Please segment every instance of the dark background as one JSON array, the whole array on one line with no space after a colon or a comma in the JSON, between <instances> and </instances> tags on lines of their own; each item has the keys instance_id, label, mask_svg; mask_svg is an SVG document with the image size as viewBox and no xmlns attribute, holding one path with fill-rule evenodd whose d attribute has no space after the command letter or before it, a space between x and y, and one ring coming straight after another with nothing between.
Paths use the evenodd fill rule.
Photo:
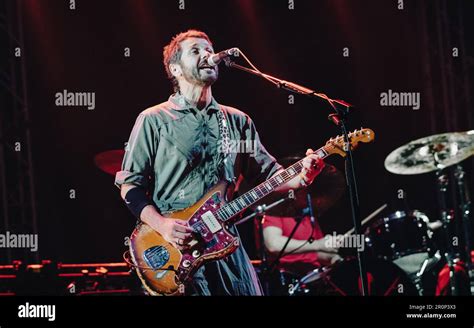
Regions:
<instances>
[{"instance_id":1,"label":"dark background","mask_svg":"<svg viewBox=\"0 0 474 328\"><path fill-rule=\"evenodd\" d=\"M439 133L473 129L474 110L468 96L472 97L474 5L473 1L404 1L404 9L399 11L397 1L295 0L295 10L288 10L288 1L185 1L185 10L179 10L179 1L76 1L76 10L70 10L68 1L6 1L3 7L6 21L13 21L13 35L18 34L20 22L24 42L21 59L13 57L13 49L21 40L11 41L7 34L3 33L2 69L7 72L14 65L24 64L24 75L19 77L25 82L30 119L8 129L4 119L2 142L6 145L3 166L6 173L15 170L11 145L18 140L26 142L25 131L29 128L39 242L39 257L66 262L121 261L125 238L132 231L135 221L121 200L112 178L94 165L94 156L103 151L123 148L139 112L168 98L172 89L163 69L162 49L176 33L192 28L204 30L213 39L215 51L237 46L263 71L345 100L357 106L350 118L350 128L370 127L376 132L376 142L359 148L355 154L362 218L384 203L391 205L385 213L404 208L420 209L435 220L437 211L433 174L413 176L396 176L384 170L384 159L395 148L417 138ZM322 101L295 96L295 104L288 104L288 93L275 88L264 80L221 66L219 80L212 89L218 102L239 108L253 117L266 148L278 158L322 146L329 138L339 134L339 130L326 119L331 109ZM342 232L351 227L349 201L346 195L320 220L326 232ZM421 108L416 112L409 107L380 107L380 93L389 89L400 92L421 92ZM55 94L65 89L72 92L96 92L96 109L89 111L82 107L55 107ZM256 257L251 223L241 227L245 245L252 258ZM19 104L6 91L1 97L5 120ZM17 210L10 211L10 230L20 233L30 233L26 223L15 226ZM473 185L472 169L474 162L472 158L463 162L471 189ZM10 180L2 192L12 198L16 184ZM343 159L334 156L326 161L343 170ZM396 199L399 188L406 192L407 198L403 201ZM459 58L451 57L453 47L460 47ZM130 47L131 57L124 57L124 47ZM349 47L350 57L343 57L343 47ZM69 199L70 188L76 191L76 199Z\"/></svg>"}]
</instances>

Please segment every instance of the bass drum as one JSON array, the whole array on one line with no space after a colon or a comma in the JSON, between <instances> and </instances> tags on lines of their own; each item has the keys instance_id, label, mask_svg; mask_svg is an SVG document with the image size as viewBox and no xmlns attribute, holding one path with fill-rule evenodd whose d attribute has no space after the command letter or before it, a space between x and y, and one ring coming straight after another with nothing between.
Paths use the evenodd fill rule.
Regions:
<instances>
[{"instance_id":1,"label":"bass drum","mask_svg":"<svg viewBox=\"0 0 474 328\"><path fill-rule=\"evenodd\" d=\"M289 291L290 295L299 296L353 296L362 295L361 280L360 282L358 262L356 259L347 259L330 266L314 270L299 280ZM408 277L406 273L396 265L389 261L381 259L371 259L366 261L368 281L368 295L377 296L383 296L418 295L417 289Z\"/></svg>"}]
</instances>

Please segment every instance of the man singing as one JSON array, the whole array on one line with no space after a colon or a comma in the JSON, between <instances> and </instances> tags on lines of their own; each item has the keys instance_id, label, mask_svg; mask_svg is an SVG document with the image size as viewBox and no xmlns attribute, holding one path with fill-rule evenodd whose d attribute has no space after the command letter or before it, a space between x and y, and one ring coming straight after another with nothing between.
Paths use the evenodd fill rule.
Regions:
<instances>
[{"instance_id":1,"label":"man singing","mask_svg":"<svg viewBox=\"0 0 474 328\"><path fill-rule=\"evenodd\" d=\"M175 36L164 49L164 66L175 92L167 101L147 109L139 114L130 136L121 171L117 173L115 182L120 188L122 197L133 214L160 234L176 248L184 250L193 239L192 229L185 223L161 215L189 207L197 201L220 180L225 179L230 182L237 182L241 175L252 184L268 179L282 168L262 145L254 124L248 115L234 108L218 104L212 95L211 85L218 79L218 67L209 65L207 60L214 52L211 41L205 33L195 30L190 30ZM192 283L186 287L186 295L261 295L260 285L245 251L241 245L233 254L224 259L206 264L195 273ZM309 185L320 172L325 164L309 149L301 174L279 188L280 191L299 188ZM241 152L235 153L222 151L221 145L231 141L251 142L254 146L252 153ZM236 227L232 227L230 231L237 235Z\"/></svg>"}]
</instances>

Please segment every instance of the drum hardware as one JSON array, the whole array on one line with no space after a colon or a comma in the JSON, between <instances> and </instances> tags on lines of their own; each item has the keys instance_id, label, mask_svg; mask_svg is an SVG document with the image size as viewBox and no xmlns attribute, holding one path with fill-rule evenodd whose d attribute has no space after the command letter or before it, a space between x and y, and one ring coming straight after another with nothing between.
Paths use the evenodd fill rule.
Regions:
<instances>
[{"instance_id":1,"label":"drum hardware","mask_svg":"<svg viewBox=\"0 0 474 328\"><path fill-rule=\"evenodd\" d=\"M308 294L311 291L305 287L308 283L310 283L315 280L324 278L330 271L332 267L330 266L324 266L326 267L317 268L313 270L300 279L299 278L298 282L289 288L288 291L289 296L304 295Z\"/></svg>"},{"instance_id":2,"label":"drum hardware","mask_svg":"<svg viewBox=\"0 0 474 328\"><path fill-rule=\"evenodd\" d=\"M470 278L465 263L458 258L453 260L453 262L455 279L452 279L452 270L447 263L445 258L445 263L439 271L437 276L435 296L452 296L451 293L453 289L458 295L466 296L471 294ZM451 285L453 281L456 285L454 290Z\"/></svg>"},{"instance_id":3,"label":"drum hardware","mask_svg":"<svg viewBox=\"0 0 474 328\"><path fill-rule=\"evenodd\" d=\"M290 291L290 296L354 296L363 295L360 277L358 273L358 265L357 260L353 257L338 262L330 266L317 269L312 271L302 278L299 281ZM392 262L380 259L375 259L367 258L367 267L368 283L367 288L370 296L410 296L418 294L416 287L411 281L406 273Z\"/></svg>"},{"instance_id":4,"label":"drum hardware","mask_svg":"<svg viewBox=\"0 0 474 328\"><path fill-rule=\"evenodd\" d=\"M462 268L467 271L468 276L471 269L471 259L470 254L472 245L470 236L471 230L470 213L469 209L470 203L467 192L467 187L464 181L464 171L460 165L456 165L436 172L438 187L438 199L440 206L440 219L443 224L442 227L446 240L446 250L444 254L449 272L449 285L450 295L456 296L461 295L471 295L470 287L463 286L463 284L469 284L469 279L465 280L463 275L456 274L456 267L462 263ZM448 189L452 181L456 184L451 191L452 209L448 205ZM458 241L461 236L463 239L455 249L453 242L455 237Z\"/></svg>"},{"instance_id":5,"label":"drum hardware","mask_svg":"<svg viewBox=\"0 0 474 328\"><path fill-rule=\"evenodd\" d=\"M462 230L464 233L464 238L463 257L468 271L470 275L472 275L473 269L473 264L471 254L473 247L472 241L471 237L470 232L472 228L470 220L470 207L471 203L470 199L469 190L465 181L465 173L461 165L456 165L454 171L454 177L457 187L457 193L459 200L459 210L461 218L462 224Z\"/></svg>"},{"instance_id":6,"label":"drum hardware","mask_svg":"<svg viewBox=\"0 0 474 328\"><path fill-rule=\"evenodd\" d=\"M424 260L419 270L415 275L413 281L417 289L420 296L425 296L425 289L422 280L426 272L431 271L434 267L441 259L442 257L438 250L433 256L434 257L427 258Z\"/></svg>"},{"instance_id":7,"label":"drum hardware","mask_svg":"<svg viewBox=\"0 0 474 328\"><path fill-rule=\"evenodd\" d=\"M427 269L429 269L428 265L430 264L430 259L425 259L420 269L416 274L417 278L418 277L424 276L423 275ZM438 251L435 255L434 257L438 260L442 259L441 258L441 256Z\"/></svg>"},{"instance_id":8,"label":"drum hardware","mask_svg":"<svg viewBox=\"0 0 474 328\"><path fill-rule=\"evenodd\" d=\"M447 174L444 174L441 170L436 172L438 187L438 199L440 206L440 219L443 225L442 227L446 236L446 241L447 250L444 255L446 259L450 274L449 275L449 284L450 292L453 297L458 295L456 286L455 275L455 271L454 262L456 258L452 243L453 237L450 232L449 225L450 221L454 218L454 213L447 208L447 200L446 194L449 181Z\"/></svg>"},{"instance_id":9,"label":"drum hardware","mask_svg":"<svg viewBox=\"0 0 474 328\"><path fill-rule=\"evenodd\" d=\"M451 295L458 295L455 271L455 263L458 257L451 241L455 236L449 231L453 221L457 226L459 216L453 208L460 210L462 219L464 235L464 243L461 257L465 258L470 268L470 252L472 248L470 232L471 232L472 224L469 218L469 210L470 202L464 178L464 172L460 163L474 154L474 130L470 131L439 134L418 139L400 147L390 153L385 160L385 167L388 171L396 174L407 175L435 172L437 185L437 193L440 210L440 220L442 224L441 228L446 237L447 243L447 248L444 254L450 271L449 278L450 291ZM447 191L450 180L457 182L457 197L453 197L454 202L460 205L448 208L447 199ZM447 169L454 168L453 179L448 176Z\"/></svg>"}]
</instances>

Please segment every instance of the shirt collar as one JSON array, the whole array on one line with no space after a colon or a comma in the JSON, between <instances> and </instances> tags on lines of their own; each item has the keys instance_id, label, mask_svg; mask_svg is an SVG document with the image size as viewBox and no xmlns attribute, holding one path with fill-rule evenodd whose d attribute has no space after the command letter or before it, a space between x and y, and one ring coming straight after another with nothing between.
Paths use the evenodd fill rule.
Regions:
<instances>
[{"instance_id":1,"label":"shirt collar","mask_svg":"<svg viewBox=\"0 0 474 328\"><path fill-rule=\"evenodd\" d=\"M182 111L184 112L192 110L194 111L198 111L198 109L187 101L186 98L179 93L175 93L170 96L169 99L173 104L177 106L176 110ZM211 101L207 107L205 109L206 112L211 112L219 110L219 105L216 100L212 96Z\"/></svg>"}]
</instances>

